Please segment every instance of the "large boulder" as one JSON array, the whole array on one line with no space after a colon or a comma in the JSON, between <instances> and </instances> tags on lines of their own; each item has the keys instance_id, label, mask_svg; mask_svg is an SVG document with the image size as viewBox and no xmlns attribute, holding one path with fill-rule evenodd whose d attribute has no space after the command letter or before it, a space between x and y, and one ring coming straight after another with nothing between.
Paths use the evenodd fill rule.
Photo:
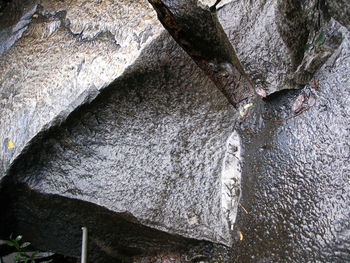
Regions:
<instances>
[{"instance_id":1,"label":"large boulder","mask_svg":"<svg viewBox=\"0 0 350 263\"><path fill-rule=\"evenodd\" d=\"M152 10L144 1L125 2L119 1L115 3L88 1L76 1L70 4L66 2L56 1L25 1L26 5L19 1L15 2L2 12L0 25L4 27L1 32L10 32L8 37L2 38L2 45L8 49L0 58L1 107L0 130L0 136L3 147L10 141L14 142L15 147L10 151L0 151L1 168L1 177L5 174L12 161L18 157L22 151L38 133L62 122L74 109L96 97L100 91L122 75L127 68L134 63L144 49L155 39L160 35L163 30L157 20ZM16 13L25 13L18 21L8 21L12 16L16 19Z\"/></svg>"},{"instance_id":2,"label":"large boulder","mask_svg":"<svg viewBox=\"0 0 350 263\"><path fill-rule=\"evenodd\" d=\"M218 10L218 17L233 46L247 73L252 79L256 87L264 89L268 95L280 90L300 88L309 82L314 74L336 50L340 45L342 37L328 15L327 8L315 0L302 1L282 0L277 1L267 0L265 1L233 1ZM332 12L336 14L344 12L340 7Z\"/></svg>"},{"instance_id":3,"label":"large boulder","mask_svg":"<svg viewBox=\"0 0 350 263\"><path fill-rule=\"evenodd\" d=\"M329 262L346 262L350 261L349 242L349 136L349 55L348 6L345 1L247 1L222 1L217 6L217 16L245 69L261 95L270 95L264 100L253 96L234 109L208 78L178 46L161 26L150 6L144 1L109 3L102 1L75 1L70 3L45 0L40 2L28 1L14 7L19 13L3 25L3 54L0 58L1 108L0 112L1 168L0 200L2 204L1 237L5 238L13 231L26 237L39 249L50 250L77 257L80 252L80 226L87 226L90 232L89 252L92 262L104 262L163 251L183 252L197 246L200 239L232 246L230 262ZM214 252L206 246L199 252L194 249L193 261L213 256ZM201 0L200 7L211 6L218 1ZM241 192L244 202L239 206ZM305 87L301 90L281 91Z\"/></svg>"},{"instance_id":4,"label":"large boulder","mask_svg":"<svg viewBox=\"0 0 350 263\"><path fill-rule=\"evenodd\" d=\"M350 195L350 165L349 161L350 143L350 112L349 108L350 98L349 88L350 44L350 34L346 29L342 28L345 39L336 52L315 76L315 80L300 91L292 91L279 93L265 102L259 101L246 120L239 125L244 151L243 157L245 161L242 173L242 203L249 214L240 211L236 227L243 232L244 240L235 244L233 251L233 262L349 262L350 258Z\"/></svg>"},{"instance_id":5,"label":"large boulder","mask_svg":"<svg viewBox=\"0 0 350 263\"><path fill-rule=\"evenodd\" d=\"M54 251L71 256L80 256L80 226L87 226L90 234L90 258L95 262L110 262L111 258L118 258L164 250L181 249L202 240L231 245L233 240L230 230L235 221L240 193L240 139L233 129L235 111L210 81L161 27L152 10L144 1L134 1L132 5L121 2L111 4L86 1L70 3L51 1L40 1L24 34L1 57L0 72L2 101L0 134L2 142L1 161L1 197L3 208L1 235L4 239L12 232L24 235L37 249Z\"/></svg>"},{"instance_id":6,"label":"large boulder","mask_svg":"<svg viewBox=\"0 0 350 263\"><path fill-rule=\"evenodd\" d=\"M349 246L350 242L349 161L349 139L350 115L349 108L350 96L349 91L350 41L346 14L350 11L347 1L330 1L312 10L313 1L304 1L303 6L297 1L235 1L218 10L220 21L235 47L239 58L256 85L264 87L271 96L265 101L257 100L253 101L254 106L244 113L244 119L236 126L242 139L244 165L242 171L242 205L235 228L243 233L243 240L233 244L231 261L236 262L349 262L350 258ZM299 91L280 91L286 89L300 87L304 80L307 86ZM312 22L321 23L315 27Z\"/></svg>"}]
</instances>

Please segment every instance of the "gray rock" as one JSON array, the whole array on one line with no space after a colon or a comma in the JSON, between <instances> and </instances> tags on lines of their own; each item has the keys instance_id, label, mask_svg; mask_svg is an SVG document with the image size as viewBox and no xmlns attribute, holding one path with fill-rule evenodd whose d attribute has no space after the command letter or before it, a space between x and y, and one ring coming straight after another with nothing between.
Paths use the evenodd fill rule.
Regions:
<instances>
[{"instance_id":1,"label":"gray rock","mask_svg":"<svg viewBox=\"0 0 350 263\"><path fill-rule=\"evenodd\" d=\"M161 66L158 57L152 66L130 73L122 80L116 82L97 100L76 113L64 124L53 133L41 139L35 151L28 155L31 161L23 157L16 166L16 171L12 174L36 191L45 193L56 194L100 204L115 212L127 211L136 217L141 223L193 238L210 240L230 244L230 235L225 227L221 210L221 173L223 169L225 153L231 151L226 144L232 132L234 112L222 97L192 64L181 55L175 53L166 65ZM159 40L164 50L170 50L177 45L165 37ZM159 49L155 44L152 47L156 53ZM232 162L227 159L226 168ZM153 51L147 50L147 57ZM164 70L168 72L165 77Z\"/></svg>"},{"instance_id":2,"label":"gray rock","mask_svg":"<svg viewBox=\"0 0 350 263\"><path fill-rule=\"evenodd\" d=\"M73 256L79 256L80 227L85 224L90 230L91 252L95 262L133 255L185 247L196 239L232 245L230 229L235 220L240 194L240 179L239 175L240 141L233 129L235 111L215 87L159 25L148 6L140 2L121 10L122 3L113 6L102 4L96 10L94 2L80 2L67 6L62 2L42 2L26 32L0 59L2 104L0 129L3 187L1 199L10 204L5 209L1 233L4 238L10 229L25 235L38 249L54 251ZM116 15L108 18L104 13Z\"/></svg>"},{"instance_id":3,"label":"gray rock","mask_svg":"<svg viewBox=\"0 0 350 263\"><path fill-rule=\"evenodd\" d=\"M2 177L12 162L39 132L43 131L65 120L68 115L80 105L95 98L100 91L123 74L126 69L135 62L144 48L148 46L163 30L157 21L155 15L148 5L142 1L126 4L119 2L112 5L106 2L86 1L77 1L73 4L59 1L40 1L40 6L31 4L24 7L30 10L36 10L35 17L30 18L31 22L24 34L11 49L6 52L0 59L0 85L1 89L0 104L0 135L2 147L0 154L1 167L0 173ZM13 44L11 40L19 37L17 24L23 24L22 20L7 30L13 32L4 46L8 47ZM6 150L6 145L9 140L13 142L15 147L10 151Z\"/></svg>"},{"instance_id":4,"label":"gray rock","mask_svg":"<svg viewBox=\"0 0 350 263\"><path fill-rule=\"evenodd\" d=\"M251 96L254 92L253 86L251 81L245 73L243 68L236 55L235 51L225 33L216 15L216 5L210 8L202 5L195 1L177 0L179 1L157 0L148 0L156 11L158 18L164 27L174 39L215 84L218 89L222 92L231 104L235 107L240 102Z\"/></svg>"},{"instance_id":5,"label":"gray rock","mask_svg":"<svg viewBox=\"0 0 350 263\"><path fill-rule=\"evenodd\" d=\"M28 29L28 26L31 21L31 17L36 10L36 5L32 4L31 1L24 1L22 4L18 1L13 1L17 3L13 4L8 3L0 6L2 11L3 10L7 12L0 12L0 55L9 49L18 39L22 37L23 33ZM7 15L8 12L12 15Z\"/></svg>"},{"instance_id":6,"label":"gray rock","mask_svg":"<svg viewBox=\"0 0 350 263\"><path fill-rule=\"evenodd\" d=\"M306 1L303 6L300 1L260 2L235 1L219 10L219 17L226 31L230 33L245 66L252 65L247 71L252 76L262 76L270 94L280 90L299 87L305 84L310 84L301 91L282 92L271 96L265 103L258 100L240 107L241 118L240 133L243 138L243 193L244 205L248 211L242 208L235 230L241 233L244 238L233 245L233 262L350 262L350 251L346 248L350 245L349 225L350 201L348 193L350 189L349 173L350 167L348 162L350 149L349 138L349 62L349 31L335 20L342 20L337 16L349 12L345 5L333 12L333 18L326 17L329 12L316 1ZM277 64L270 64L270 68L265 68L263 63L268 63L275 60ZM294 102L302 95L304 99L299 103ZM270 75L274 83L265 82ZM255 78L258 87L259 83L259 78ZM262 23L267 31L262 31Z\"/></svg>"},{"instance_id":7,"label":"gray rock","mask_svg":"<svg viewBox=\"0 0 350 263\"><path fill-rule=\"evenodd\" d=\"M350 47L350 34L344 27L340 29L345 37L340 47L315 76L316 82L312 82L300 91L292 91L281 93L265 102L256 102L256 107L245 122L240 125L240 132L242 139L244 164L242 174L242 201L249 214L240 209L236 227L244 233L244 240L233 245L234 262L350 262L350 246L350 195L350 166L349 162L350 144L349 130L350 126L350 113L349 109L350 97L349 89ZM292 110L293 104L300 94L304 94L304 111L299 115Z\"/></svg>"},{"instance_id":8,"label":"gray rock","mask_svg":"<svg viewBox=\"0 0 350 263\"><path fill-rule=\"evenodd\" d=\"M334 1L332 0L328 0L324 2L330 15L333 17L344 26L348 28L350 31L350 2L346 0L338 0Z\"/></svg>"},{"instance_id":9,"label":"gray rock","mask_svg":"<svg viewBox=\"0 0 350 263\"><path fill-rule=\"evenodd\" d=\"M157 21L154 13L144 1L110 3L99 1L76 1L72 3L44 0L39 3L28 1L18 17L4 27L3 54L0 58L0 138L2 147L0 153L0 200L3 205L0 221L0 237L5 238L13 231L22 234L38 248L79 257L81 225L90 229L89 255L92 262L109 262L131 256L186 249L204 240L233 246L233 262L327 262L329 257L334 262L349 262L349 182L348 171L349 87L349 32L336 21L347 27L346 7L343 11L328 2L329 10L310 0L301 5L299 1L225 1L219 5L218 16L245 69L257 86L271 94L284 89L299 88L307 82L321 91L307 89L273 94L266 103L253 98L235 112L223 96L168 35ZM243 169L243 203L249 214L238 208L241 192L241 169ZM300 92L304 93L304 100L294 103ZM242 241L233 234L238 231L244 234ZM212 5L214 1L202 0L202 4ZM241 213L235 224L237 210ZM316 80L309 82L317 71Z\"/></svg>"},{"instance_id":10,"label":"gray rock","mask_svg":"<svg viewBox=\"0 0 350 263\"><path fill-rule=\"evenodd\" d=\"M340 44L342 38L340 32L334 28L333 24L325 14L325 8L319 5L318 1L311 0L305 1L267 1L232 1L218 10L218 17L232 44L235 48L238 56L246 72L250 76L257 87L265 89L268 95L280 90L299 88L308 83L314 74L334 52ZM316 40L325 33L324 39L315 45Z\"/></svg>"}]
</instances>

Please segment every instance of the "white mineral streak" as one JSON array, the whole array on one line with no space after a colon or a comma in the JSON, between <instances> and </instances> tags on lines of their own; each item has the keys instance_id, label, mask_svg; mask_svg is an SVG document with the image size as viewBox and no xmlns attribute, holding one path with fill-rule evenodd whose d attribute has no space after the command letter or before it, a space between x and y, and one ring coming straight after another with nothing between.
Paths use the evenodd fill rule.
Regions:
<instances>
[{"instance_id":1,"label":"white mineral streak","mask_svg":"<svg viewBox=\"0 0 350 263\"><path fill-rule=\"evenodd\" d=\"M231 227L232 227L236 219L238 205L240 200L241 192L241 169L242 157L241 140L238 133L235 131L229 138L226 145L227 149L226 154L224 159L224 163L222 173L221 197L221 202L224 220L228 220Z\"/></svg>"},{"instance_id":2,"label":"white mineral streak","mask_svg":"<svg viewBox=\"0 0 350 263\"><path fill-rule=\"evenodd\" d=\"M202 4L203 5L211 7L212 6L216 3L217 0L199 0L198 2ZM219 8L227 4L228 3L232 2L234 0L221 0L217 5L216 7Z\"/></svg>"}]
</instances>

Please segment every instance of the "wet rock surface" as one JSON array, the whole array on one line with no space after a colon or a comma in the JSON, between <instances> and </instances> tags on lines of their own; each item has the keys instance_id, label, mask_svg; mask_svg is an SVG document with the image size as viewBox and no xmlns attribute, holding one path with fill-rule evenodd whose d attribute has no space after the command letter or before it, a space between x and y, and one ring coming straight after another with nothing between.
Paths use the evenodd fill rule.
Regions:
<instances>
[{"instance_id":1,"label":"wet rock surface","mask_svg":"<svg viewBox=\"0 0 350 263\"><path fill-rule=\"evenodd\" d=\"M304 1L233 1L218 9L218 18L236 51L245 71L252 80L257 88L265 89L268 95L280 90L300 88L311 80L312 76L335 51L340 44L342 37L339 31L335 29L326 8L317 1L312 0ZM344 12L337 8L333 16L338 17L337 13Z\"/></svg>"},{"instance_id":2,"label":"wet rock surface","mask_svg":"<svg viewBox=\"0 0 350 263\"><path fill-rule=\"evenodd\" d=\"M348 105L350 100L348 71L350 63L349 33L343 28L346 39L337 52L315 76L316 81L299 91L283 92L265 102L258 102L255 109L250 116L240 127L244 150L242 202L249 214L240 209L237 226L244 234L244 240L233 246L233 262L349 262L350 258L349 244L350 240L350 199L349 192L350 188L349 143L350 114ZM301 94L305 99L305 110L300 115L291 109Z\"/></svg>"},{"instance_id":3,"label":"wet rock surface","mask_svg":"<svg viewBox=\"0 0 350 263\"><path fill-rule=\"evenodd\" d=\"M100 91L122 75L125 70L140 56L142 50L150 44L163 30L151 8L144 1L134 1L127 4L121 1L111 4L106 2L86 1L75 1L71 3L59 1L14 1L8 7L4 9L1 17L6 34L1 34L1 46L8 48L13 46L0 57L0 81L1 85L0 108L0 134L2 149L0 153L0 172L2 177L13 161L38 133L58 124L66 119L69 114L80 105L90 101L98 95ZM11 140L15 146L11 152L6 151L6 144ZM17 14L7 22L5 21L12 13Z\"/></svg>"},{"instance_id":4,"label":"wet rock surface","mask_svg":"<svg viewBox=\"0 0 350 263\"><path fill-rule=\"evenodd\" d=\"M78 235L81 225L89 222L91 239L100 240L106 228L104 224L105 217L122 217L126 213L127 219L137 225L129 231L121 231L123 224L114 228L113 235L105 236L101 242L107 246L92 243L92 252L96 263L108 259L182 248L184 244L196 243L190 239L206 240L230 245L232 241L229 231L228 216L234 222L238 203L239 193L225 199L225 204L220 197L228 192L221 184L222 175L228 180L235 175L235 160L224 156L237 153L227 143L233 132L233 122L235 111L221 94L167 34L163 34L155 44L144 52L123 77L113 83L92 102L75 111L65 122L44 132L32 141L31 148L16 161L9 172L9 188L20 189L14 194L3 193L3 201L13 204L7 209L4 225L8 225L13 221L8 218L16 218L14 230L25 233L37 248L48 249L73 256L79 254L78 245L71 246L73 242L79 243ZM104 214L87 216L87 212L80 211L78 199L87 202L86 207L94 211L96 205L108 210ZM37 196L39 204L18 198L15 194L22 195L23 188ZM53 198L57 204L43 209L44 216L31 214L30 210L37 211L43 202L51 202ZM51 208L52 217L47 218L51 227L39 226ZM145 232L146 226L154 230L153 238L143 238ZM51 233L65 238L58 240L45 238ZM61 222L51 221L62 213L66 214ZM239 180L230 190L239 189ZM66 226L54 229L55 224ZM26 218L29 225L23 223L22 218ZM61 206L69 200L66 208ZM170 234L157 235L163 231ZM66 241L71 232L73 237ZM25 185L17 188L17 183ZM123 250L132 250L129 254ZM98 222L94 226L91 221ZM41 230L33 232L37 228Z\"/></svg>"},{"instance_id":5,"label":"wet rock surface","mask_svg":"<svg viewBox=\"0 0 350 263\"><path fill-rule=\"evenodd\" d=\"M90 259L94 262L129 261L134 255L137 262L350 262L350 257L349 114L349 38L347 1L304 1L266 1L224 1L218 5L218 17L246 71L258 88L263 88L270 96L264 101L254 98L241 104L238 111L234 110L225 98L177 45L162 28L146 1L109 4L103 1L78 1L69 3L58 1L27 1L22 6L16 6L19 16L2 24L0 68L0 101L1 179L0 197L2 213L0 234L5 238L14 231L24 235L38 248L77 257L80 250L80 227L84 225L90 229ZM232 246L231 252L225 247L201 240L216 242ZM298 91L279 91L284 89L299 88L306 84L306 88ZM215 1L201 0L202 4L213 5ZM238 220L232 227L238 210ZM241 168L243 184L240 188ZM238 203L242 193L242 204Z\"/></svg>"}]
</instances>

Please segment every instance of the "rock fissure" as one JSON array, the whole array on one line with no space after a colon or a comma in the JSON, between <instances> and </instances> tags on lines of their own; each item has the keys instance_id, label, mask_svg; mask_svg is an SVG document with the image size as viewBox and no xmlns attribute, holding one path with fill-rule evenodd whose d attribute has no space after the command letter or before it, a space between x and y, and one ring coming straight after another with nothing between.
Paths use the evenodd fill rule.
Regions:
<instances>
[{"instance_id":1,"label":"rock fissure","mask_svg":"<svg viewBox=\"0 0 350 263\"><path fill-rule=\"evenodd\" d=\"M252 95L253 89L252 83L246 74L237 57L233 48L230 43L217 18L214 10L200 7L196 1L168 1L150 0L150 2L158 14L158 18L175 40L207 75L214 82L217 87L234 107L243 100Z\"/></svg>"}]
</instances>

